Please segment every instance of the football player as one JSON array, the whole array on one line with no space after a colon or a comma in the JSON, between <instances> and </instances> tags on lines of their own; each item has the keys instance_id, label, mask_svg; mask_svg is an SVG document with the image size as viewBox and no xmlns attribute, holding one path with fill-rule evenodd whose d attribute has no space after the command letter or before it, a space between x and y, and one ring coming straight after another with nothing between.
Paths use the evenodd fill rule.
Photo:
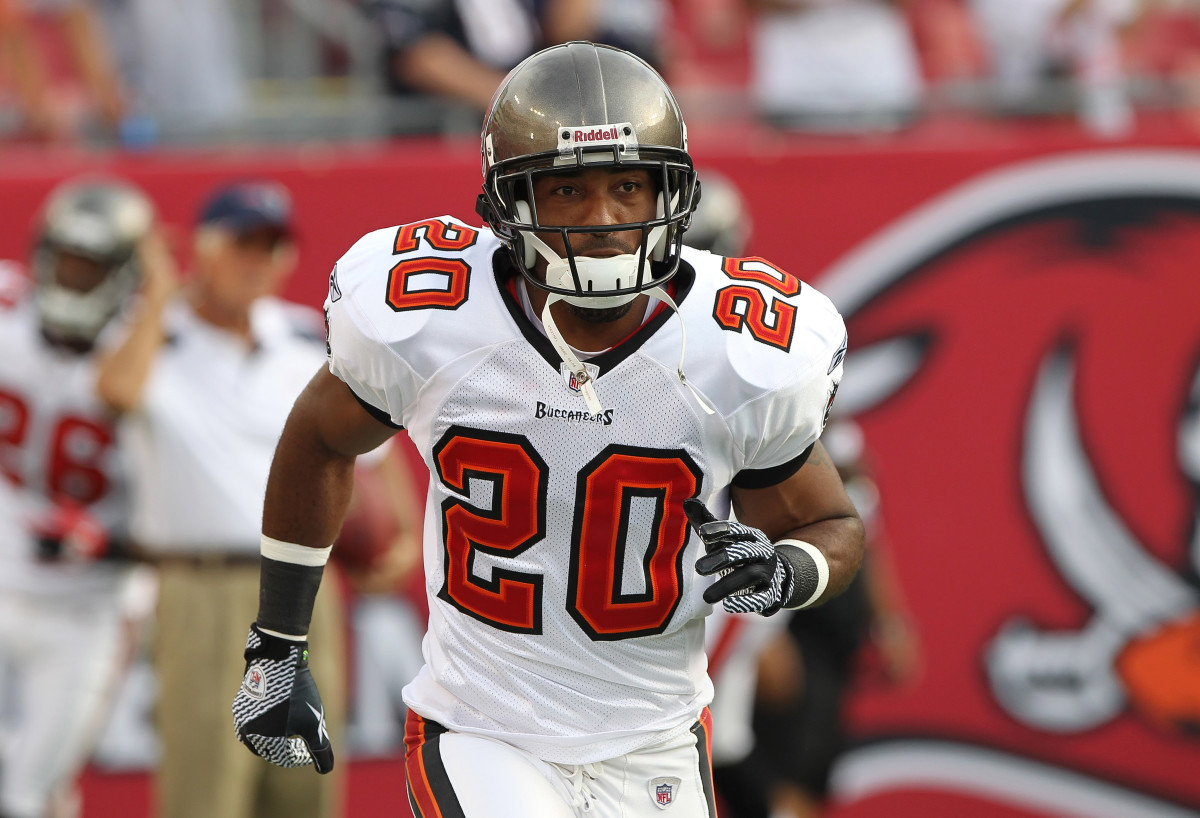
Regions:
<instances>
[{"instance_id":1,"label":"football player","mask_svg":"<svg viewBox=\"0 0 1200 818\"><path fill-rule=\"evenodd\" d=\"M327 299L330 360L297 401L275 454L264 509L260 609L245 647L246 677L234 701L234 724L243 743L273 763L329 769L334 763L304 642L312 602L350 493L355 456L405 427L431 470L424 561L430 613L422 670L404 693L409 708L406 765L410 803L420 816L657 816L667 806L687 816L713 816L704 621L713 604L749 615L813 605L839 594L857 570L863 548L863 527L831 463L813 452L842 373L845 325L826 297L767 261L725 258L680 245L699 193L680 111L668 86L645 62L619 49L576 41L539 52L512 71L494 97L482 134L484 189L477 206L490 233L446 216L371 232L337 262Z\"/></svg>"},{"instance_id":2,"label":"football player","mask_svg":"<svg viewBox=\"0 0 1200 818\"><path fill-rule=\"evenodd\" d=\"M0 756L0 814L8 818L42 818L69 814L73 781L101 727L130 646L133 601L144 591L146 577L125 563L104 558L125 536L125 484L110 417L94 396L95 349L98 336L123 307L139 283L139 269L154 219L152 204L142 192L119 180L86 179L66 183L51 194L39 219L29 277L11 263L0 265L0 464L5 474L0 523L9 534L0 539L0 659L7 668L7 702L16 719Z\"/></svg>"}]
</instances>

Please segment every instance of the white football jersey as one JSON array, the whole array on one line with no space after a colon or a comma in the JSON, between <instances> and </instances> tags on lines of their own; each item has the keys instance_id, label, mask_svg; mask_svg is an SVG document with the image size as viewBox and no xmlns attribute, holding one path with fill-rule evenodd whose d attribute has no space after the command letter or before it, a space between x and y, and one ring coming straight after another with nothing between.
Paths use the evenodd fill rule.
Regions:
<instances>
[{"instance_id":1,"label":"white football jersey","mask_svg":"<svg viewBox=\"0 0 1200 818\"><path fill-rule=\"evenodd\" d=\"M444 217L366 234L334 266L327 303L331 368L380 419L406 428L432 473L427 503L424 564L430 613L423 669L404 694L413 710L454 730L497 736L551 762L584 763L620 755L687 730L713 695L703 653L704 579L693 570L703 545L690 533L681 501L698 495L719 518L729 512L729 486L769 486L791 475L820 433L840 377L846 335L841 317L823 295L760 259L728 259L685 248L684 263L672 283L687 332L686 378L716 412L708 415L676 373L681 347L680 320L663 308L622 344L588 360L603 410L594 416L546 337L526 316L509 281L515 274L493 234Z\"/></svg>"},{"instance_id":2,"label":"white football jersey","mask_svg":"<svg viewBox=\"0 0 1200 818\"><path fill-rule=\"evenodd\" d=\"M0 469L15 490L16 503L4 505L20 514L19 526L27 531L51 509L56 499L65 499L86 507L114 536L124 537L127 518L127 481L110 415L95 396L95 356L77 354L51 345L43 338L25 277L12 265L0 265L0 379ZM110 564L38 563L30 537L5 538L0 543L0 587L35 592L78 592L89 588L110 589L123 573Z\"/></svg>"}]
</instances>

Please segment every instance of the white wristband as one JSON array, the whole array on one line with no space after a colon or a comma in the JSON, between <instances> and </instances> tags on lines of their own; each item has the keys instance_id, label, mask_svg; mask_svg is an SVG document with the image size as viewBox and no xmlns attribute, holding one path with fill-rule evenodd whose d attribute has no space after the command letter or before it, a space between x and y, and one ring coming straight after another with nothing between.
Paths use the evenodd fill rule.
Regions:
<instances>
[{"instance_id":1,"label":"white wristband","mask_svg":"<svg viewBox=\"0 0 1200 818\"><path fill-rule=\"evenodd\" d=\"M262 556L276 561L311 567L323 567L328 561L332 551L332 547L318 548L280 541L263 534L261 538L261 552Z\"/></svg>"},{"instance_id":2,"label":"white wristband","mask_svg":"<svg viewBox=\"0 0 1200 818\"><path fill-rule=\"evenodd\" d=\"M805 551L813 560L817 569L818 579L816 588L810 597L804 602L792 609L802 609L808 607L821 598L828 584L829 574L829 565L824 555L816 546L803 541L792 539L781 539L775 545L790 545Z\"/></svg>"}]
</instances>

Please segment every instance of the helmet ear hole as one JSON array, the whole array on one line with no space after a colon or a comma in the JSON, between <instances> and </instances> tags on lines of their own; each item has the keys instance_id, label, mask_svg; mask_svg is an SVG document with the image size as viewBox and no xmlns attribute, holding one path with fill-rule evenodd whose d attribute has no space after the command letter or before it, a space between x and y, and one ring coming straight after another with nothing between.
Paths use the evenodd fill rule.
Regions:
<instances>
[{"instance_id":1,"label":"helmet ear hole","mask_svg":"<svg viewBox=\"0 0 1200 818\"><path fill-rule=\"evenodd\" d=\"M524 224L532 224L532 218L531 209L527 201L520 199L514 200L514 208L520 222ZM522 238L520 243L524 256L524 263L527 269L532 270L536 263L537 258L537 254L531 242L529 242Z\"/></svg>"}]
</instances>

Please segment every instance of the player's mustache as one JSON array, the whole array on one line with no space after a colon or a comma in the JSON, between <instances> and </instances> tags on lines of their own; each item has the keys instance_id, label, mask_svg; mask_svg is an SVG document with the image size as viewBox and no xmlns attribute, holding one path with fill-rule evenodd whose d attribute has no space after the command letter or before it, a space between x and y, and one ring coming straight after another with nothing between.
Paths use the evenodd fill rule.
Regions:
<instances>
[{"instance_id":1,"label":"player's mustache","mask_svg":"<svg viewBox=\"0 0 1200 818\"><path fill-rule=\"evenodd\" d=\"M615 234L588 234L573 237L570 246L573 253L577 255L587 255L603 250L614 250L622 254L638 254L640 246L640 241L625 240Z\"/></svg>"}]
</instances>

